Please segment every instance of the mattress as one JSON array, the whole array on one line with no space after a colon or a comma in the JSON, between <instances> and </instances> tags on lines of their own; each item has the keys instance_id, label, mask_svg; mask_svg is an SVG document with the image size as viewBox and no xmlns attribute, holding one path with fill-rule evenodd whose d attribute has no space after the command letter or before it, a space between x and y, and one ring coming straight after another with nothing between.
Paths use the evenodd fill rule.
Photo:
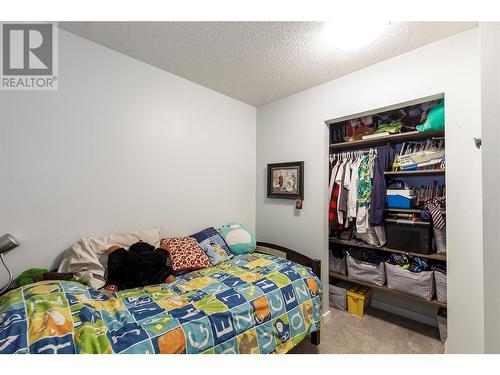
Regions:
<instances>
[{"instance_id":1,"label":"mattress","mask_svg":"<svg viewBox=\"0 0 500 375\"><path fill-rule=\"evenodd\" d=\"M320 281L310 270L300 265L275 256L254 253L239 256L213 267L188 273L179 277L171 283L126 290L113 293L97 290L77 282L63 281L45 281L32 284L13 290L0 297L0 353L23 353L42 354L65 353L250 353L285 353L313 332L320 328L322 290Z\"/></svg>"}]
</instances>

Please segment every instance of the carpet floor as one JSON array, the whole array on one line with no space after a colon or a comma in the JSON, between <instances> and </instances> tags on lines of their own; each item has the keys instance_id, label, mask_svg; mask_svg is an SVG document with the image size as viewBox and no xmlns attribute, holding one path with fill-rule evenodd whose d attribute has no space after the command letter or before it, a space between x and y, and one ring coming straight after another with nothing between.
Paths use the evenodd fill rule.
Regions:
<instances>
[{"instance_id":1,"label":"carpet floor","mask_svg":"<svg viewBox=\"0 0 500 375\"><path fill-rule=\"evenodd\" d=\"M396 315L370 307L363 318L335 309L331 309L331 318L324 324L321 331L321 345L313 346L307 338L289 353L294 354L438 354L443 353L444 348L439 339L439 333L437 328Z\"/></svg>"}]
</instances>

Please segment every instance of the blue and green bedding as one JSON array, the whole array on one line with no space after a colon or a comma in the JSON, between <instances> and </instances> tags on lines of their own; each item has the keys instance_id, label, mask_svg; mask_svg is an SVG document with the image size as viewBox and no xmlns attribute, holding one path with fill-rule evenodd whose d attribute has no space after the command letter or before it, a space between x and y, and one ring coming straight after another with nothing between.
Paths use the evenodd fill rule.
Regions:
<instances>
[{"instance_id":1,"label":"blue and green bedding","mask_svg":"<svg viewBox=\"0 0 500 375\"><path fill-rule=\"evenodd\" d=\"M177 278L173 283L126 290L114 293L102 292L76 282L64 281L43 281L16 289L0 297L0 353L104 353L286 353L309 334L319 329L321 313L321 282L308 268L275 256L254 253L239 256L213 267L188 273Z\"/></svg>"}]
</instances>

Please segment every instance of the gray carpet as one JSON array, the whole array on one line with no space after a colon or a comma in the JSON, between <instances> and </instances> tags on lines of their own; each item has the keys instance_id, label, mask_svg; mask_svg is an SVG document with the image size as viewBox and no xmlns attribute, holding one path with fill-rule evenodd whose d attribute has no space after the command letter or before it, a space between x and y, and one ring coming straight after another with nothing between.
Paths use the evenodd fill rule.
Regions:
<instances>
[{"instance_id":1,"label":"gray carpet","mask_svg":"<svg viewBox=\"0 0 500 375\"><path fill-rule=\"evenodd\" d=\"M331 319L323 325L321 332L321 345L313 346L307 338L289 353L294 354L436 354L443 353L444 349L439 339L438 329L406 318L370 307L364 317L360 318L347 312L331 309Z\"/></svg>"}]
</instances>

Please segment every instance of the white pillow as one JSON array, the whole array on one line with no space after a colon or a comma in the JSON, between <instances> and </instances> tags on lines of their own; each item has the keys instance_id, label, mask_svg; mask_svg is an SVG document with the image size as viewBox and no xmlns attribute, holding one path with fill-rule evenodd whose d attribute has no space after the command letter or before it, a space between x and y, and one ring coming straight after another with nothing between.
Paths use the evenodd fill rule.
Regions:
<instances>
[{"instance_id":1,"label":"white pillow","mask_svg":"<svg viewBox=\"0 0 500 375\"><path fill-rule=\"evenodd\" d=\"M74 243L70 249L65 253L61 264L57 272L70 273L74 273L76 278L81 281L96 289L102 288L106 283L107 263L108 257L107 250L114 245L127 248L138 241L142 241L159 248L160 241L160 228L154 228L136 232L124 234L116 234L100 237L85 237Z\"/></svg>"}]
</instances>

